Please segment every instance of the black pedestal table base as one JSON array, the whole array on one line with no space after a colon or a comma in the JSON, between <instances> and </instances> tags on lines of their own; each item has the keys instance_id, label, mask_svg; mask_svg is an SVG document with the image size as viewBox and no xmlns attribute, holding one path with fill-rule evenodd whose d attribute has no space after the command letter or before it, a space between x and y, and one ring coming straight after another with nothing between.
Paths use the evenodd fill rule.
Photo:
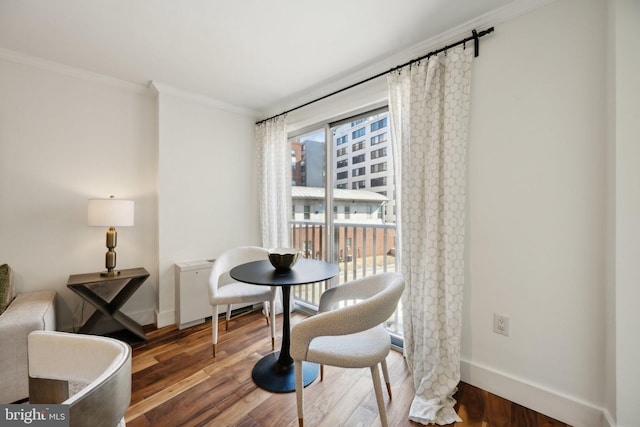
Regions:
<instances>
[{"instance_id":1,"label":"black pedestal table base","mask_svg":"<svg viewBox=\"0 0 640 427\"><path fill-rule=\"evenodd\" d=\"M283 393L295 391L295 377L293 364L283 365L278 361L281 352L274 352L264 357L254 365L252 372L252 377L255 384L261 388L272 392ZM319 365L314 363L307 362L303 362L303 386L305 387L312 383L319 375Z\"/></svg>"},{"instance_id":2,"label":"black pedestal table base","mask_svg":"<svg viewBox=\"0 0 640 427\"><path fill-rule=\"evenodd\" d=\"M337 265L317 260L300 259L293 269L285 270L275 270L268 260L251 262L235 267L230 271L230 275L233 279L247 283L266 286L278 286L282 288L283 302L283 332L282 343L280 352L271 353L257 362L252 371L252 378L259 387L272 392L290 392L295 391L295 375L293 361L290 354L290 300L291 286L318 282L332 278L340 272ZM303 380L305 388L317 378L320 365L303 361Z\"/></svg>"}]
</instances>

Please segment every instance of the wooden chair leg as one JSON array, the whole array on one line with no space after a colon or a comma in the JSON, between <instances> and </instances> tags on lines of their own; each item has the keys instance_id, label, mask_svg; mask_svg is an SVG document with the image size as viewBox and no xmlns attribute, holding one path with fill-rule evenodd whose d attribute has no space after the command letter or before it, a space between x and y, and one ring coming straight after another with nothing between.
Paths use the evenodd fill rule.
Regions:
<instances>
[{"instance_id":1,"label":"wooden chair leg","mask_svg":"<svg viewBox=\"0 0 640 427\"><path fill-rule=\"evenodd\" d=\"M377 404L381 421L382 427L388 427L388 423L386 414L386 410L382 394L382 390L381 386L380 375L378 365L375 365L370 368L373 381Z\"/></svg>"},{"instance_id":2,"label":"wooden chair leg","mask_svg":"<svg viewBox=\"0 0 640 427\"><path fill-rule=\"evenodd\" d=\"M212 307L212 335L213 353L213 357L217 356L216 355L216 350L218 338L218 307L217 305Z\"/></svg>"},{"instance_id":3,"label":"wooden chair leg","mask_svg":"<svg viewBox=\"0 0 640 427\"><path fill-rule=\"evenodd\" d=\"M294 360L295 387L296 391L296 398L298 417L298 421L299 427L304 427L303 414L303 392L304 388L303 381L303 371L302 366L303 362L298 360Z\"/></svg>"},{"instance_id":4,"label":"wooden chair leg","mask_svg":"<svg viewBox=\"0 0 640 427\"><path fill-rule=\"evenodd\" d=\"M322 381L324 377L324 366L322 363L320 366L320 380Z\"/></svg>"},{"instance_id":5,"label":"wooden chair leg","mask_svg":"<svg viewBox=\"0 0 640 427\"><path fill-rule=\"evenodd\" d=\"M269 312L271 319L270 325L272 342L272 350L275 350L275 329L276 325L275 316L275 299L272 299L269 304L270 312Z\"/></svg>"},{"instance_id":6,"label":"wooden chair leg","mask_svg":"<svg viewBox=\"0 0 640 427\"><path fill-rule=\"evenodd\" d=\"M228 305L227 308L226 317L225 315L226 320L225 327L225 331L229 330L228 329L229 322L231 315L231 305Z\"/></svg>"},{"instance_id":7,"label":"wooden chair leg","mask_svg":"<svg viewBox=\"0 0 640 427\"><path fill-rule=\"evenodd\" d=\"M383 377L384 377L388 394L390 401L392 398L392 393L390 383L389 374L386 359L381 362Z\"/></svg>"}]
</instances>

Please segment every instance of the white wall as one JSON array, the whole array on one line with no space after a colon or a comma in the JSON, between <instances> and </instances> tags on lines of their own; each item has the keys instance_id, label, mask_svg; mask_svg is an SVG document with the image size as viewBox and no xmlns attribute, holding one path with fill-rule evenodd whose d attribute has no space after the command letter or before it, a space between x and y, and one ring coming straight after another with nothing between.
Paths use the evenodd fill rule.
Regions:
<instances>
[{"instance_id":1,"label":"white wall","mask_svg":"<svg viewBox=\"0 0 640 427\"><path fill-rule=\"evenodd\" d=\"M214 258L227 248L243 245L260 245L257 187L255 169L255 143L254 130L255 116L224 110L214 105L157 83L159 94L159 256L160 288L158 306L158 327L174 323L175 291L174 264L178 262Z\"/></svg>"},{"instance_id":2,"label":"white wall","mask_svg":"<svg viewBox=\"0 0 640 427\"><path fill-rule=\"evenodd\" d=\"M616 365L615 284L615 245L616 241L615 192L616 170L615 147L615 89L616 85L615 78L615 0L608 0L607 21L606 83L607 91L606 99L607 113L607 148L606 157L607 165L606 234L606 268L605 305L605 332L606 338L605 342L604 391L604 421L610 425L615 425L614 416L616 412Z\"/></svg>"},{"instance_id":3,"label":"white wall","mask_svg":"<svg viewBox=\"0 0 640 427\"><path fill-rule=\"evenodd\" d=\"M616 237L615 252L616 302L615 306L616 348L616 417L618 427L629 427L637 425L640 418L640 400L638 392L638 384L640 380L640 336L638 329L640 322L640 311L637 306L640 299L640 263L638 259L640 242L640 169L637 164L640 157L640 108L637 103L640 98L640 53L638 49L638 23L640 23L640 2L633 0L616 0L614 4L615 10L615 110L615 146L616 154L615 189Z\"/></svg>"},{"instance_id":4,"label":"white wall","mask_svg":"<svg viewBox=\"0 0 640 427\"><path fill-rule=\"evenodd\" d=\"M122 309L141 322L152 323L157 281L156 233L155 136L155 98L142 88L132 89L125 85L108 84L87 74L77 73L73 77L44 62L31 66L0 58L0 263L9 263L15 271L17 292L54 288L58 293L58 329L72 329L72 313L80 314L81 299L65 287L70 274L104 271L105 228L87 226L87 202L89 198L114 196L135 200L135 226L118 228L118 269L145 266L152 275ZM94 308L88 307L84 313L91 313Z\"/></svg>"},{"instance_id":5,"label":"white wall","mask_svg":"<svg viewBox=\"0 0 640 427\"><path fill-rule=\"evenodd\" d=\"M605 78L606 4L598 0L563 0L554 2L501 25L485 44L481 56L474 62L469 152L469 260L463 333L462 354L471 381L489 372L484 388L577 425L599 425L598 411L604 400L605 292L606 135ZM539 395L514 386L493 381L502 376L569 400L543 401ZM510 316L510 337L492 333L493 312ZM582 415L567 409L573 401Z\"/></svg>"}]
</instances>

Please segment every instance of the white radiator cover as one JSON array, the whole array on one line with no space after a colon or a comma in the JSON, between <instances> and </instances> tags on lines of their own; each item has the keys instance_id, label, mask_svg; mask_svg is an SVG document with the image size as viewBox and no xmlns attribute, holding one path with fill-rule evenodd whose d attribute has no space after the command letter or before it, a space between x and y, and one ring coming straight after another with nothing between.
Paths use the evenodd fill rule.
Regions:
<instances>
[{"instance_id":1,"label":"white radiator cover","mask_svg":"<svg viewBox=\"0 0 640 427\"><path fill-rule=\"evenodd\" d=\"M175 263L175 323L181 329L196 325L204 322L206 318L212 316L212 308L209 302L208 284L212 266L214 260L198 260ZM239 304L233 306L232 309L239 309L253 304ZM219 314L226 313L226 306L219 306Z\"/></svg>"},{"instance_id":2,"label":"white radiator cover","mask_svg":"<svg viewBox=\"0 0 640 427\"><path fill-rule=\"evenodd\" d=\"M208 260L180 262L175 264L175 301L176 307L175 314L175 318L176 325L181 329L198 324L203 323L206 318L212 316L212 309L209 303L208 284L213 262Z\"/></svg>"}]
</instances>

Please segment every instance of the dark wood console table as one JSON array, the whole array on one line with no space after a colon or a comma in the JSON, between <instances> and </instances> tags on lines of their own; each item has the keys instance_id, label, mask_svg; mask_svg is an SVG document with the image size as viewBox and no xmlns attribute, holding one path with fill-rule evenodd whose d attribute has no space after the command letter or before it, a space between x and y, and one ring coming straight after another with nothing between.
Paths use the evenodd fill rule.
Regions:
<instances>
[{"instance_id":1,"label":"dark wood console table","mask_svg":"<svg viewBox=\"0 0 640 427\"><path fill-rule=\"evenodd\" d=\"M131 343L147 342L147 338L142 326L119 310L149 276L147 270L143 268L121 270L120 275L105 277L98 273L94 273L71 275L66 286L97 309L79 330L78 333L110 336ZM95 289L102 286L107 286L115 290L117 285L121 287L114 296L108 301L96 293Z\"/></svg>"}]
</instances>

